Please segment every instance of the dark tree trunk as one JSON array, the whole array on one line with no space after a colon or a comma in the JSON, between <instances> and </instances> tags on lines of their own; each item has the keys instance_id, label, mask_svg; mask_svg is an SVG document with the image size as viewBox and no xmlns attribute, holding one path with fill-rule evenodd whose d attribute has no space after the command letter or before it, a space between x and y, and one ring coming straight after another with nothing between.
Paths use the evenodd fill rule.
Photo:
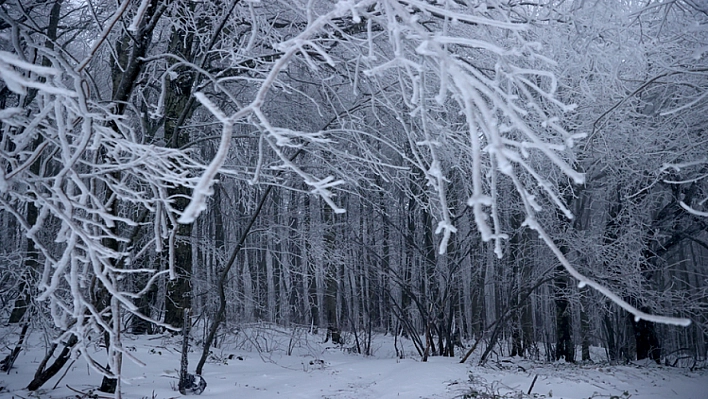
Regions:
<instances>
[{"instance_id":1,"label":"dark tree trunk","mask_svg":"<svg viewBox=\"0 0 708 399\"><path fill-rule=\"evenodd\" d=\"M165 323L170 325L177 329L183 328L183 319L182 315L185 309L191 308L191 277L192 255L191 243L189 241L192 225L179 225L177 235L185 234L179 242L175 244L175 270L177 278L168 282L167 289L167 297L165 303ZM180 208L179 204L174 208ZM185 209L185 205L180 209Z\"/></svg>"},{"instance_id":2,"label":"dark tree trunk","mask_svg":"<svg viewBox=\"0 0 708 399\"><path fill-rule=\"evenodd\" d=\"M153 284L149 291L147 293L136 300L136 304L141 314L149 317L151 314L151 309L157 298L157 293L158 289L156 284ZM138 335L147 334L151 334L155 332L155 325L143 318L133 315L132 324L132 333Z\"/></svg>"},{"instance_id":3,"label":"dark tree trunk","mask_svg":"<svg viewBox=\"0 0 708 399\"><path fill-rule=\"evenodd\" d=\"M19 339L17 344L8 356L0 362L0 371L9 372L18 356L21 350L28 331L29 323L24 323L23 327L22 327Z\"/></svg>"},{"instance_id":4,"label":"dark tree trunk","mask_svg":"<svg viewBox=\"0 0 708 399\"><path fill-rule=\"evenodd\" d=\"M117 378L112 378L104 376L102 380L102 382L99 388L99 391L107 393L115 393L116 391L118 382ZM110 371L110 369L109 365L105 368Z\"/></svg>"},{"instance_id":5,"label":"dark tree trunk","mask_svg":"<svg viewBox=\"0 0 708 399\"><path fill-rule=\"evenodd\" d=\"M587 288L581 290L581 301L582 307L580 313L581 340L582 356L582 361L587 362L591 362L590 351L590 327L591 329L590 321L588 313L590 306L589 301L587 295L589 294Z\"/></svg>"},{"instance_id":6,"label":"dark tree trunk","mask_svg":"<svg viewBox=\"0 0 708 399\"><path fill-rule=\"evenodd\" d=\"M555 356L556 360L560 360L562 358L569 362L574 362L574 345L572 341L571 326L571 318L568 300L563 298L555 300L556 310L556 351Z\"/></svg>"},{"instance_id":7,"label":"dark tree trunk","mask_svg":"<svg viewBox=\"0 0 708 399\"><path fill-rule=\"evenodd\" d=\"M521 342L521 335L519 332L519 328L512 322L512 346L510 356L523 356L524 352L522 343Z\"/></svg>"},{"instance_id":8,"label":"dark tree trunk","mask_svg":"<svg viewBox=\"0 0 708 399\"><path fill-rule=\"evenodd\" d=\"M71 357L71 351L78 341L77 335L72 334L58 358L54 362L50 367L43 369L43 365L46 364L46 359L42 363L37 371L34 378L26 388L30 391L35 391L41 387L55 375L58 373ZM51 357L51 352L47 355Z\"/></svg>"},{"instance_id":9,"label":"dark tree trunk","mask_svg":"<svg viewBox=\"0 0 708 399\"><path fill-rule=\"evenodd\" d=\"M565 292L568 283L566 275L560 275L555 278L556 294L555 304L556 310L556 344L555 359L558 360L562 358L569 362L574 362L574 345L572 339L572 321L570 305ZM558 272L563 274L563 271Z\"/></svg>"},{"instance_id":10,"label":"dark tree trunk","mask_svg":"<svg viewBox=\"0 0 708 399\"><path fill-rule=\"evenodd\" d=\"M324 316L327 321L320 321L327 324L328 328L333 327L338 330L339 328L339 322L337 319L337 298L338 282L336 278L336 272L337 265L327 261L323 267L325 268L325 285L324 310ZM334 213L331 207L324 205L323 214L323 223L325 230L323 238L325 249L329 252L334 252L335 250L337 239L333 225L334 223Z\"/></svg>"},{"instance_id":11,"label":"dark tree trunk","mask_svg":"<svg viewBox=\"0 0 708 399\"><path fill-rule=\"evenodd\" d=\"M195 98L192 94L195 83L199 81L198 74L185 67L176 68L178 76L170 80L166 91L164 123L164 131L166 146L172 148L180 148L189 143L189 133L181 129L183 125L193 113L196 107ZM165 323L169 324L178 329L183 328L183 310L191 308L191 297L192 253L191 236L193 224L180 224L177 228L175 248L175 271L178 277L168 283L165 311ZM194 49L195 37L194 33L177 28L171 32L168 52L172 54L179 54L188 61L195 62L197 53ZM175 198L174 209L182 212L189 205L190 192L184 186L168 189L168 194ZM226 22L226 16L213 33L210 41L202 51L209 51L216 42ZM225 15L228 16L239 1L235 0L231 2ZM187 6L192 13L196 6L196 2L191 2ZM200 67L205 66L208 59L205 55L201 61ZM199 24L206 24L206 20L200 20Z\"/></svg>"},{"instance_id":12,"label":"dark tree trunk","mask_svg":"<svg viewBox=\"0 0 708 399\"><path fill-rule=\"evenodd\" d=\"M605 329L606 335L606 342L609 359L610 361L614 361L618 360L619 356L618 348L616 342L616 336L612 321L606 313L603 318L603 324Z\"/></svg>"},{"instance_id":13,"label":"dark tree trunk","mask_svg":"<svg viewBox=\"0 0 708 399\"><path fill-rule=\"evenodd\" d=\"M634 335L636 342L636 348L637 360L649 359L653 360L658 364L660 364L661 356L661 349L657 333L655 324L649 321L641 320L637 322L632 315L628 315L632 320L632 324L634 331ZM646 311L649 309L642 309L642 311Z\"/></svg>"},{"instance_id":14,"label":"dark tree trunk","mask_svg":"<svg viewBox=\"0 0 708 399\"><path fill-rule=\"evenodd\" d=\"M180 371L178 387L178 391L183 395L187 394L188 380L188 362L189 340L190 329L191 325L190 318L190 309L184 309L183 318L182 338L183 340L180 367Z\"/></svg>"},{"instance_id":15,"label":"dark tree trunk","mask_svg":"<svg viewBox=\"0 0 708 399\"><path fill-rule=\"evenodd\" d=\"M179 329L183 327L183 316L185 309L191 308L191 295L192 253L191 236L193 224L181 224L176 227L176 237L174 251L174 267L177 278L168 282L167 289L167 297L165 303L165 323ZM180 74L176 79L169 81L165 103L165 120L164 125L165 139L170 147L179 148L187 144L189 140L189 133L181 130L181 125L193 111L190 99L194 77L186 68L177 70ZM188 59L192 59L192 48L193 34L179 29L172 32L168 51L173 54L182 54ZM190 191L182 185L168 190L169 195L174 198L174 209L181 212L189 205Z\"/></svg>"},{"instance_id":16,"label":"dark tree trunk","mask_svg":"<svg viewBox=\"0 0 708 399\"><path fill-rule=\"evenodd\" d=\"M102 286L94 301L94 306L98 309L107 309L110 305L110 294ZM118 381L117 378L112 378L104 375L100 386L99 391L107 393L115 393L118 385ZM110 337L108 331L104 331L103 336L104 343L106 347L106 352L110 357L110 343L109 345ZM116 240L108 239L106 244L106 246L115 250L118 246ZM112 321L113 314L110 318L104 317L105 322L110 325L113 321ZM110 370L110 366L106 365L106 370Z\"/></svg>"},{"instance_id":17,"label":"dark tree trunk","mask_svg":"<svg viewBox=\"0 0 708 399\"><path fill-rule=\"evenodd\" d=\"M38 256L33 239L28 237L25 264L23 280L21 281L19 290L20 294L16 300L8 322L12 324L21 322L31 302L31 288L33 284L28 282L28 279L32 279L36 273L39 265ZM46 35L47 39L46 44L49 49L53 49L57 34L63 0L55 0L50 11L50 17ZM27 224L33 227L37 221L38 211L34 202L27 202ZM30 171L35 175L39 175L41 163L39 160L30 166ZM42 135L37 135L33 144L34 150L43 142ZM24 100L28 106L32 98L36 95L35 91ZM41 65L48 67L51 66L51 62L45 57Z\"/></svg>"}]
</instances>

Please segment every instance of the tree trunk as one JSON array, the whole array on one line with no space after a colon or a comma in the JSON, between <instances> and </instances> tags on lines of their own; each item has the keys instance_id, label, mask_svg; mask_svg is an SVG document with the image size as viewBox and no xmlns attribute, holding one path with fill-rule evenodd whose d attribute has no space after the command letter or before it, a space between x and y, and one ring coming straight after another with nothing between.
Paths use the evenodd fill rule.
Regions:
<instances>
[{"instance_id":1,"label":"tree trunk","mask_svg":"<svg viewBox=\"0 0 708 399\"><path fill-rule=\"evenodd\" d=\"M183 340L181 357L178 390L182 395L186 395L188 384L188 360L189 340L190 326L191 328L190 317L190 309L184 309L183 314L182 340Z\"/></svg>"},{"instance_id":2,"label":"tree trunk","mask_svg":"<svg viewBox=\"0 0 708 399\"><path fill-rule=\"evenodd\" d=\"M637 360L649 359L653 360L658 364L660 364L661 358L661 349L657 333L655 324L649 321L641 320L637 322L632 315L629 315L632 321L632 325L634 330L634 335L636 342L636 350ZM641 310L646 312L649 309L643 308Z\"/></svg>"},{"instance_id":3,"label":"tree trunk","mask_svg":"<svg viewBox=\"0 0 708 399\"><path fill-rule=\"evenodd\" d=\"M588 288L581 289L581 304L580 317L582 361L587 362L591 361L590 352L590 322L588 314L590 308L589 297L588 299L589 292Z\"/></svg>"},{"instance_id":4,"label":"tree trunk","mask_svg":"<svg viewBox=\"0 0 708 399\"><path fill-rule=\"evenodd\" d=\"M59 372L71 357L72 348L78 343L78 339L76 335L72 334L61 353L49 368L43 369L43 365L45 365L47 359L40 364L40 369L38 369L34 378L27 387L27 390L31 391L35 391L41 387L55 375ZM47 356L51 357L51 351Z\"/></svg>"},{"instance_id":5,"label":"tree trunk","mask_svg":"<svg viewBox=\"0 0 708 399\"><path fill-rule=\"evenodd\" d=\"M605 330L606 336L606 342L608 354L608 359L612 362L618 360L619 356L617 345L616 336L612 321L606 313L603 318L603 325Z\"/></svg>"},{"instance_id":6,"label":"tree trunk","mask_svg":"<svg viewBox=\"0 0 708 399\"><path fill-rule=\"evenodd\" d=\"M559 360L562 358L569 362L574 362L574 344L572 340L572 321L571 308L565 291L568 284L566 275L559 275L554 279L556 290L556 297L554 301L556 310L556 342L555 359ZM564 273L561 269L558 273Z\"/></svg>"},{"instance_id":7,"label":"tree trunk","mask_svg":"<svg viewBox=\"0 0 708 399\"><path fill-rule=\"evenodd\" d=\"M33 238L28 238L27 243L26 256L24 264L24 275L19 288L20 293L14 304L9 320L11 324L19 323L25 314L31 302L31 290L34 284L29 283L36 274L39 266L38 255ZM57 38L63 0L55 0L51 8L49 21L46 34L46 45L50 50L54 49L54 43ZM37 221L38 211L34 202L28 202L26 210L27 214L26 218L28 226L33 227ZM39 159L30 166L30 170L35 176L40 174L41 161ZM43 140L42 135L37 135L33 143L33 150L39 147ZM51 62L47 58L43 58L42 65L46 67L51 66ZM34 94L30 94L25 100L27 106L36 93L35 89Z\"/></svg>"},{"instance_id":8,"label":"tree trunk","mask_svg":"<svg viewBox=\"0 0 708 399\"><path fill-rule=\"evenodd\" d=\"M29 323L24 323L16 346L6 358L0 361L0 371L9 372L11 369L21 350L28 331Z\"/></svg>"},{"instance_id":9,"label":"tree trunk","mask_svg":"<svg viewBox=\"0 0 708 399\"><path fill-rule=\"evenodd\" d=\"M218 281L219 307L215 316L204 344L202 354L196 368L196 374L201 376L203 367L208 356L210 348L214 341L219 326L225 317L226 305L225 287L229 273L235 261L237 256L243 247L250 231L257 219L273 187L270 184L264 191L248 223L245 227L238 242L234 248L221 273ZM300 148L289 160L294 161L298 155L303 151Z\"/></svg>"}]
</instances>

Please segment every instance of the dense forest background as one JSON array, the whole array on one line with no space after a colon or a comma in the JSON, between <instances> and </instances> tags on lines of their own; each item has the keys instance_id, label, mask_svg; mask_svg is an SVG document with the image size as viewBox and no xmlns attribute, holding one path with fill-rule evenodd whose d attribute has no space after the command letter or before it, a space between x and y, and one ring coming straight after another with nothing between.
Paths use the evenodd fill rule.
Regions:
<instances>
[{"instance_id":1,"label":"dense forest background","mask_svg":"<svg viewBox=\"0 0 708 399\"><path fill-rule=\"evenodd\" d=\"M590 346L602 346L611 361L642 359L689 366L708 357L708 5L701 1L315 0L141 1L1 0L0 13L0 321L21 331L19 342L3 354L3 369L11 368L27 334L42 334L56 344L29 383L36 390L76 352L106 376L101 389L114 392L124 356L121 335L188 331L205 350L196 374L219 335L254 321L329 330L334 340L346 331L356 352L369 353L372 334L398 334L414 339L420 356L459 356L462 342L481 352L482 364L493 350L543 360L590 361ZM107 358L92 358L80 348L100 342L107 347Z\"/></svg>"}]
</instances>

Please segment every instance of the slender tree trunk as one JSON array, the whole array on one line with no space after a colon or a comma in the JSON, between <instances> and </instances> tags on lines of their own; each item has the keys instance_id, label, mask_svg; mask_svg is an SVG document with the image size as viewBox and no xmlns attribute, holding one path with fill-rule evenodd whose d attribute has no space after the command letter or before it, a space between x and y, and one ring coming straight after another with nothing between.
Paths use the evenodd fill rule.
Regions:
<instances>
[{"instance_id":1,"label":"slender tree trunk","mask_svg":"<svg viewBox=\"0 0 708 399\"><path fill-rule=\"evenodd\" d=\"M273 187L271 184L264 191L255 210L254 210L248 223L245 227L238 242L232 252L219 277L217 289L219 297L219 307L215 316L204 343L202 354L196 368L196 374L201 375L202 371L220 324L225 319L226 305L226 300L225 287L228 279L229 273L239 253L243 247L250 231L257 219ZM300 148L289 160L294 161L298 155L303 151Z\"/></svg>"},{"instance_id":2,"label":"slender tree trunk","mask_svg":"<svg viewBox=\"0 0 708 399\"><path fill-rule=\"evenodd\" d=\"M22 346L26 338L28 329L29 327L29 323L24 323L19 336L18 342L14 349L0 362L0 371L8 372L9 373L22 348Z\"/></svg>"},{"instance_id":3,"label":"slender tree trunk","mask_svg":"<svg viewBox=\"0 0 708 399\"><path fill-rule=\"evenodd\" d=\"M190 309L184 309L183 314L182 340L183 340L182 346L179 378L178 387L178 391L183 395L187 395L188 375L188 362L189 342L190 326L191 328L190 317Z\"/></svg>"},{"instance_id":4,"label":"slender tree trunk","mask_svg":"<svg viewBox=\"0 0 708 399\"><path fill-rule=\"evenodd\" d=\"M71 357L72 348L78 343L78 339L76 335L72 334L59 355L51 366L45 369L38 369L33 379L27 387L28 391L35 391L42 386L61 370ZM45 365L47 359L41 363L41 366ZM51 356L51 351L47 356Z\"/></svg>"},{"instance_id":5,"label":"slender tree trunk","mask_svg":"<svg viewBox=\"0 0 708 399\"><path fill-rule=\"evenodd\" d=\"M568 282L563 270L558 270L558 274L554 280L556 291L555 305L556 313L555 317L556 327L556 343L555 360L565 359L568 362L574 362L575 349L572 339L572 316L570 304L566 293Z\"/></svg>"},{"instance_id":6,"label":"slender tree trunk","mask_svg":"<svg viewBox=\"0 0 708 399\"><path fill-rule=\"evenodd\" d=\"M591 361L590 350L590 341L591 327L588 313L590 309L589 292L588 288L583 288L580 293L581 297L580 325L581 331L581 351L582 361L587 362Z\"/></svg>"},{"instance_id":7,"label":"slender tree trunk","mask_svg":"<svg viewBox=\"0 0 708 399\"><path fill-rule=\"evenodd\" d=\"M616 342L616 336L612 321L606 313L603 317L603 325L606 336L606 345L608 353L608 359L612 362L618 360L619 356L618 350Z\"/></svg>"}]
</instances>

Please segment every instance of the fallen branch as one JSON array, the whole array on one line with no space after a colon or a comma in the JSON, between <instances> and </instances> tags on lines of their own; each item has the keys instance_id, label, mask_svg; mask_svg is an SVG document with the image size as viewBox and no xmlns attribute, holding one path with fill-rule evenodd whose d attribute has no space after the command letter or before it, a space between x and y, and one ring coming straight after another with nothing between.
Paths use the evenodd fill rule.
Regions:
<instances>
[{"instance_id":1,"label":"fallen branch","mask_svg":"<svg viewBox=\"0 0 708 399\"><path fill-rule=\"evenodd\" d=\"M531 395L532 390L538 377L538 373L534 378L529 389L527 393L527 395Z\"/></svg>"}]
</instances>

